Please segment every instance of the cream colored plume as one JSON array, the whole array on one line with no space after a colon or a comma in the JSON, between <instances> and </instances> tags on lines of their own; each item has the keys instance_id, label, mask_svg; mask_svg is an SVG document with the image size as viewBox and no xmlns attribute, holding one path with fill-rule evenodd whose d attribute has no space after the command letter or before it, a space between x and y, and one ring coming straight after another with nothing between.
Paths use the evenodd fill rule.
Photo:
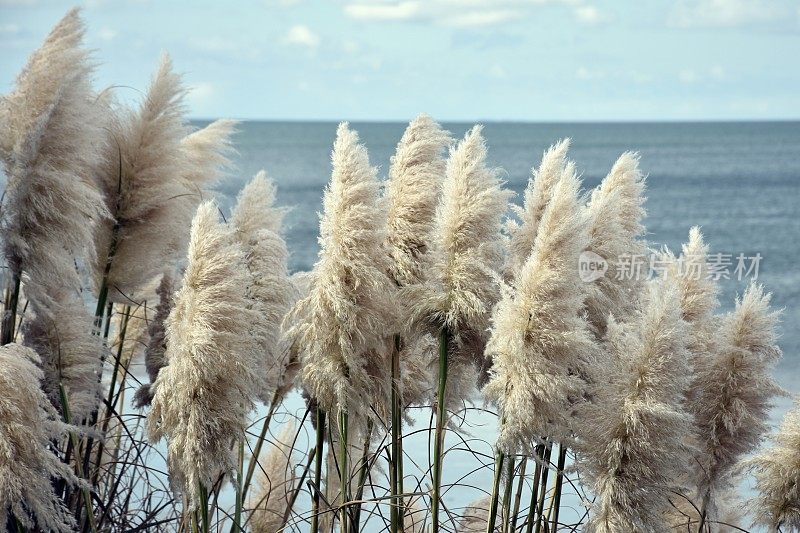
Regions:
<instances>
[{"instance_id":1,"label":"cream colored plume","mask_svg":"<svg viewBox=\"0 0 800 533\"><path fill-rule=\"evenodd\" d=\"M786 415L774 439L774 444L761 452L748 462L748 466L755 477L756 496L749 506L757 524L767 527L771 532L800 530L800 403L796 403Z\"/></svg>"},{"instance_id":2,"label":"cream colored plume","mask_svg":"<svg viewBox=\"0 0 800 533\"><path fill-rule=\"evenodd\" d=\"M148 330L148 340L144 356L146 369L150 383L141 385L135 394L133 402L138 409L151 404L153 398L156 380L161 369L167 364L166 357L166 333L165 329L166 321L173 307L174 282L172 272L166 271L162 276L157 290L158 302L156 306L154 315L149 319Z\"/></svg>"},{"instance_id":3,"label":"cream colored plume","mask_svg":"<svg viewBox=\"0 0 800 533\"><path fill-rule=\"evenodd\" d=\"M491 497L485 496L473 502L467 506L455 530L458 533L486 533L488 525L489 513L491 505Z\"/></svg>"},{"instance_id":4,"label":"cream colored plume","mask_svg":"<svg viewBox=\"0 0 800 533\"><path fill-rule=\"evenodd\" d=\"M684 473L680 467L689 452L685 443L691 432L691 418L684 410L682 399L688 377L687 327L681 316L680 297L672 277L651 281L640 311L633 315L628 323L608 322L607 347L611 353L604 374L596 382L592 401L582 404L583 426L578 444L578 468L597 495L585 530L591 532L628 533L634 531L670 531L667 517L678 479Z\"/></svg>"},{"instance_id":5,"label":"cream colored plume","mask_svg":"<svg viewBox=\"0 0 800 533\"><path fill-rule=\"evenodd\" d=\"M421 271L420 256L428 251L435 213L441 191L446 165L443 152L451 142L449 134L427 114L420 114L409 124L397 146L395 154L392 158L385 193L387 208L387 250L391 257L390 274L397 284L402 286L419 282L424 277Z\"/></svg>"},{"instance_id":6,"label":"cream colored plume","mask_svg":"<svg viewBox=\"0 0 800 533\"><path fill-rule=\"evenodd\" d=\"M508 453L528 451L543 437L567 438L571 432L569 423L570 403L583 393L584 384L578 371L592 355L594 343L585 320L580 313L584 304L585 286L579 278L578 259L588 242L588 221L582 208L579 190L580 182L573 170L562 175L542 216L532 253L515 277L513 289L506 292L493 313L491 335L485 351L493 360L492 376L485 390L486 397L498 404L502 422L497 443L498 447Z\"/></svg>"},{"instance_id":7,"label":"cream colored plume","mask_svg":"<svg viewBox=\"0 0 800 533\"><path fill-rule=\"evenodd\" d=\"M261 231L268 230L278 235L282 235L282 225L287 209L275 206L277 189L274 182L268 176L265 170L260 170L249 183L244 186L237 197L237 202L232 212L230 221L236 229L237 234L241 235L240 240L245 241L252 239Z\"/></svg>"},{"instance_id":8,"label":"cream colored plume","mask_svg":"<svg viewBox=\"0 0 800 533\"><path fill-rule=\"evenodd\" d=\"M295 426L292 422L285 425L280 435L270 446L264 458L259 461L257 484L249 500L248 506L251 512L249 523L254 533L275 533L283 527L284 521L293 492L298 489L297 485L299 481L293 470L293 450L291 446L295 435Z\"/></svg>"},{"instance_id":9,"label":"cream colored plume","mask_svg":"<svg viewBox=\"0 0 800 533\"><path fill-rule=\"evenodd\" d=\"M709 514L713 517L715 493L729 485L729 476L739 460L756 449L766 432L769 410L774 396L782 392L771 376L775 364L782 354L776 343L776 326L779 314L769 309L771 295L764 293L762 287L752 284L737 303L734 311L717 320L717 350L707 359L698 361L694 374L695 394L690 403L697 428L700 450L694 470L698 477L698 493L707 497Z\"/></svg>"},{"instance_id":10,"label":"cream colored plume","mask_svg":"<svg viewBox=\"0 0 800 533\"><path fill-rule=\"evenodd\" d=\"M574 165L565 158L570 145L570 139L564 139L549 147L544 153L538 169L533 169L524 194L524 203L522 208L513 204L512 208L519 219L519 222L511 220L506 227L510 236L509 251L506 267L506 275L512 279L523 266L532 252L538 231L539 225L556 184L564 173L574 173Z\"/></svg>"},{"instance_id":11,"label":"cream colored plume","mask_svg":"<svg viewBox=\"0 0 800 533\"><path fill-rule=\"evenodd\" d=\"M666 274L676 278L680 292L682 316L689 325L691 334L690 351L692 366L694 367L709 359L715 350L716 332L719 326L718 320L714 315L719 305L717 297L719 290L709 264L709 247L704 241L699 227L691 227L688 242L682 246L682 254L679 260L667 252L663 257L668 264ZM703 383L691 383L689 393L690 397L695 394L695 389Z\"/></svg>"},{"instance_id":12,"label":"cream colored plume","mask_svg":"<svg viewBox=\"0 0 800 533\"><path fill-rule=\"evenodd\" d=\"M172 485L195 503L199 484L209 489L220 475L232 471L235 464L232 447L237 440L243 438L259 381L257 345L249 330L258 319L246 296L248 278L243 265L243 255L227 225L219 222L218 207L212 202L206 202L199 207L191 228L187 265L181 288L174 295L174 306L166 322L166 365L158 373L148 424L150 440L168 439L168 463Z\"/></svg>"},{"instance_id":13,"label":"cream colored plume","mask_svg":"<svg viewBox=\"0 0 800 533\"><path fill-rule=\"evenodd\" d=\"M165 55L152 81L147 94L138 109L123 109L116 116L111 128L111 144L100 176L109 210L115 219L98 233L97 244L99 259L95 271L96 285L100 285L107 269L109 296L114 302L127 303L131 298L140 299L140 292L167 267L180 259L185 252L190 222L198 205L210 195L204 190L221 176L223 167L228 165L227 155L231 150L229 138L233 130L232 121L219 121L191 134L186 124L184 98L186 94L179 75L174 72L169 57Z\"/></svg>"},{"instance_id":14,"label":"cream colored plume","mask_svg":"<svg viewBox=\"0 0 800 533\"><path fill-rule=\"evenodd\" d=\"M44 374L42 386L53 405L63 412L59 386L63 385L66 393L73 422L80 423L99 407L101 394L100 379L104 349L100 336L93 335L93 319L90 315L81 296L70 291L62 291L47 295L40 294L33 299L27 320L23 321L23 343L39 354Z\"/></svg>"},{"instance_id":15,"label":"cream colored plume","mask_svg":"<svg viewBox=\"0 0 800 533\"><path fill-rule=\"evenodd\" d=\"M410 307L409 313L415 326L436 336L445 327L453 337L448 362L448 381L464 382L462 374L486 371L486 361L483 354L491 309L500 297L499 271L503 262L504 245L501 235L501 224L511 192L503 189L496 169L489 169L486 163L487 149L481 133L481 126L474 126L456 147L451 149L442 190L442 196L437 210L430 250L425 256L425 268L426 278L423 284L406 287L401 293L400 300ZM463 401L466 397L462 396L454 400Z\"/></svg>"},{"instance_id":16,"label":"cream colored plume","mask_svg":"<svg viewBox=\"0 0 800 533\"><path fill-rule=\"evenodd\" d=\"M289 340L302 351L302 380L309 393L329 413L341 409L362 416L370 416L370 407L380 408L386 400L388 366L386 360L391 335L394 331L393 283L388 276L388 256L382 245L385 239L385 217L375 168L371 167L365 147L359 143L358 135L345 122L339 125L332 155L333 170L331 180L324 197L324 210L320 225L320 250L318 260L311 274L309 293L295 305L287 319Z\"/></svg>"},{"instance_id":17,"label":"cream colored plume","mask_svg":"<svg viewBox=\"0 0 800 533\"><path fill-rule=\"evenodd\" d=\"M270 402L274 393L284 383L286 370L290 362L290 356L281 335L281 323L294 301L295 290L288 273L288 250L281 233L281 223L285 210L274 206L275 196L275 184L267 178L265 171L260 171L240 193L231 217L236 237L245 253L246 268L250 278L248 293L252 308L258 314L258 321L252 325L252 332L260 344L262 384L258 395L264 403Z\"/></svg>"},{"instance_id":18,"label":"cream colored plume","mask_svg":"<svg viewBox=\"0 0 800 533\"><path fill-rule=\"evenodd\" d=\"M59 422L59 417L40 388L43 374L39 367L40 360L33 350L13 343L0 347L0 413L0 523L7 524L9 515L15 516L24 528L60 532L73 532L76 525L70 512L54 492L53 479L63 479L72 485L78 482L68 465L61 462L51 451L52 441L63 437L69 427Z\"/></svg>"},{"instance_id":19,"label":"cream colored plume","mask_svg":"<svg viewBox=\"0 0 800 533\"><path fill-rule=\"evenodd\" d=\"M13 91L0 99L0 161L7 179L2 212L2 234L7 262L13 273L27 272L30 284L61 290L78 290L80 280L75 268L75 259L94 261L93 232L96 223L108 216L103 201L93 179L94 170L101 160L105 144L103 107L98 104L90 83L94 68L89 52L82 45L85 28L78 9L72 9L52 30L41 47L30 56L27 64L18 76Z\"/></svg>"},{"instance_id":20,"label":"cream colored plume","mask_svg":"<svg viewBox=\"0 0 800 533\"><path fill-rule=\"evenodd\" d=\"M587 207L591 222L587 251L598 255L606 261L608 268L604 275L587 285L588 292L586 303L587 317L600 338L603 334L608 316L612 315L618 320L624 320L633 312L648 273L643 269L637 271L631 266L648 262L647 244L644 238L645 230L642 221L645 215L644 204L644 179L639 168L638 155L627 151L616 162L608 175L593 192Z\"/></svg>"}]
</instances>

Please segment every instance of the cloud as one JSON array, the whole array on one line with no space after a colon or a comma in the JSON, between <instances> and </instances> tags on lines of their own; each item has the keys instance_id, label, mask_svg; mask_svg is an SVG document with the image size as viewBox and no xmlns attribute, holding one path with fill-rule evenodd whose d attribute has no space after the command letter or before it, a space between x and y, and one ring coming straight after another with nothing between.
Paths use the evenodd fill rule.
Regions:
<instances>
[{"instance_id":1,"label":"cloud","mask_svg":"<svg viewBox=\"0 0 800 533\"><path fill-rule=\"evenodd\" d=\"M688 69L684 69L679 72L678 77L679 81L684 84L693 84L697 82L699 78L697 74L694 70Z\"/></svg>"},{"instance_id":2,"label":"cloud","mask_svg":"<svg viewBox=\"0 0 800 533\"><path fill-rule=\"evenodd\" d=\"M353 19L367 21L402 21L413 20L421 16L422 10L422 4L418 1L404 1L402 2L386 4L382 3L366 3L362 2L358 3L345 5L344 10L345 14Z\"/></svg>"},{"instance_id":3,"label":"cloud","mask_svg":"<svg viewBox=\"0 0 800 533\"><path fill-rule=\"evenodd\" d=\"M757 26L772 26L789 23L794 19L795 26L797 17L792 17L792 10L788 2L781 0L681 0L675 4L667 19L667 26L681 28L731 28Z\"/></svg>"},{"instance_id":4,"label":"cloud","mask_svg":"<svg viewBox=\"0 0 800 533\"><path fill-rule=\"evenodd\" d=\"M369 22L422 22L457 28L483 27L494 26L524 17L534 8L549 5L581 5L582 0L494 0L490 2L483 0L427 0L423 2L418 0L357 0L344 5L344 14L352 19ZM600 19L600 14L594 7L578 16Z\"/></svg>"},{"instance_id":5,"label":"cloud","mask_svg":"<svg viewBox=\"0 0 800 533\"><path fill-rule=\"evenodd\" d=\"M210 82L198 82L191 85L187 96L188 103L192 109L201 108L201 109L212 100L213 100L217 93L216 86Z\"/></svg>"},{"instance_id":6,"label":"cloud","mask_svg":"<svg viewBox=\"0 0 800 533\"><path fill-rule=\"evenodd\" d=\"M105 41L110 41L114 39L117 35L117 31L107 27L103 27L99 32L99 38Z\"/></svg>"},{"instance_id":7,"label":"cloud","mask_svg":"<svg viewBox=\"0 0 800 533\"><path fill-rule=\"evenodd\" d=\"M0 26L0 35L13 35L19 33L20 29L17 25L13 24L4 24Z\"/></svg>"},{"instance_id":8,"label":"cloud","mask_svg":"<svg viewBox=\"0 0 800 533\"><path fill-rule=\"evenodd\" d=\"M293 26L290 28L284 39L287 44L296 45L309 48L314 49L320 44L320 37L312 31L308 26L302 24Z\"/></svg>"},{"instance_id":9,"label":"cloud","mask_svg":"<svg viewBox=\"0 0 800 533\"><path fill-rule=\"evenodd\" d=\"M598 9L597 7L588 5L574 7L573 12L577 20L581 23L592 26L600 24L609 20L609 16Z\"/></svg>"}]
</instances>

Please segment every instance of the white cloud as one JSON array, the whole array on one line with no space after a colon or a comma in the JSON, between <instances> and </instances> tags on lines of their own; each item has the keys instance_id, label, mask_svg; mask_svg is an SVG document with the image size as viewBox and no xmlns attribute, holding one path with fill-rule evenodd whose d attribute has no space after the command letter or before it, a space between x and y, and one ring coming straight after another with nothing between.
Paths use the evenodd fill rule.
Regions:
<instances>
[{"instance_id":1,"label":"white cloud","mask_svg":"<svg viewBox=\"0 0 800 533\"><path fill-rule=\"evenodd\" d=\"M593 70L583 66L581 66L576 70L575 77L580 80L584 81L595 80L601 79L605 77L605 72L601 70Z\"/></svg>"},{"instance_id":2,"label":"white cloud","mask_svg":"<svg viewBox=\"0 0 800 533\"><path fill-rule=\"evenodd\" d=\"M589 25L596 25L606 21L609 18L596 7L589 5L584 5L582 6L575 7L573 11L576 18L581 23Z\"/></svg>"},{"instance_id":3,"label":"white cloud","mask_svg":"<svg viewBox=\"0 0 800 533\"><path fill-rule=\"evenodd\" d=\"M27 7L36 5L38 3L37 0L0 0L0 7Z\"/></svg>"},{"instance_id":4,"label":"white cloud","mask_svg":"<svg viewBox=\"0 0 800 533\"><path fill-rule=\"evenodd\" d=\"M475 27L495 25L513 19L519 14L512 10L475 10L473 11L467 11L463 13L456 13L450 16L443 18L442 23L447 26L458 27Z\"/></svg>"},{"instance_id":5,"label":"white cloud","mask_svg":"<svg viewBox=\"0 0 800 533\"><path fill-rule=\"evenodd\" d=\"M388 4L380 3L379 4L362 2L345 5L344 10L346 15L357 20L372 21L394 21L411 20L420 16L422 11L422 6L421 2L415 1L404 1L402 2Z\"/></svg>"},{"instance_id":6,"label":"white cloud","mask_svg":"<svg viewBox=\"0 0 800 533\"><path fill-rule=\"evenodd\" d=\"M0 26L0 35L11 35L19 33L19 27L14 24L4 24Z\"/></svg>"},{"instance_id":7,"label":"white cloud","mask_svg":"<svg viewBox=\"0 0 800 533\"><path fill-rule=\"evenodd\" d=\"M200 82L190 85L187 99L191 108L204 108L205 105L214 98L217 92L215 85L210 82Z\"/></svg>"},{"instance_id":8,"label":"white cloud","mask_svg":"<svg viewBox=\"0 0 800 533\"><path fill-rule=\"evenodd\" d=\"M354 0L344 5L344 15L356 20L376 22L423 22L452 27L476 27L497 25L525 16L533 9L540 6L561 4L571 6L576 4L580 5L583 0L493 0L489 2L484 0L392 0ZM577 16L599 19L603 16L594 8L589 11Z\"/></svg>"},{"instance_id":9,"label":"white cloud","mask_svg":"<svg viewBox=\"0 0 800 533\"><path fill-rule=\"evenodd\" d=\"M669 26L681 28L703 27L718 28L727 28L766 25L785 22L787 17L791 18L791 10L788 4L782 0L682 0L675 4L669 15L667 22Z\"/></svg>"},{"instance_id":10,"label":"white cloud","mask_svg":"<svg viewBox=\"0 0 800 533\"><path fill-rule=\"evenodd\" d=\"M724 68L719 65L715 65L709 70L710 76L714 79L719 80L724 79L726 74Z\"/></svg>"},{"instance_id":11,"label":"white cloud","mask_svg":"<svg viewBox=\"0 0 800 533\"><path fill-rule=\"evenodd\" d=\"M117 35L117 31L107 27L103 27L99 32L99 38L105 41L110 41L114 39Z\"/></svg>"},{"instance_id":12,"label":"white cloud","mask_svg":"<svg viewBox=\"0 0 800 533\"><path fill-rule=\"evenodd\" d=\"M308 26L302 25L296 25L291 27L285 37L284 41L288 44L296 45L306 47L312 49L316 48L320 42L319 36L312 31Z\"/></svg>"}]
</instances>

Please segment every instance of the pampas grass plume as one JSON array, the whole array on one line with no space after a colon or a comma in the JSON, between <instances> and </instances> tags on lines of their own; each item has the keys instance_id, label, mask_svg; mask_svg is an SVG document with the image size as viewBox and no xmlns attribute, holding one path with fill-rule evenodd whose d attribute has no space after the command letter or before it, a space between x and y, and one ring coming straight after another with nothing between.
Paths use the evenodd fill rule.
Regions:
<instances>
[{"instance_id":1,"label":"pampas grass plume","mask_svg":"<svg viewBox=\"0 0 800 533\"><path fill-rule=\"evenodd\" d=\"M276 390L284 384L286 368L291 361L281 334L281 322L295 300L295 290L288 273L288 249L281 235L281 223L285 210L274 206L275 196L275 184L261 170L240 193L230 219L235 229L235 235L245 253L246 268L250 278L248 293L253 310L257 312L258 320L253 326L253 334L259 341L262 360L260 366L263 384L258 395L263 402L268 403Z\"/></svg>"},{"instance_id":2,"label":"pampas grass plume","mask_svg":"<svg viewBox=\"0 0 800 533\"><path fill-rule=\"evenodd\" d=\"M392 158L385 194L387 206L387 249L391 257L390 272L393 279L401 286L419 282L424 277L421 271L420 256L428 251L435 214L446 166L443 152L451 141L449 134L427 114L420 114L409 124L397 146L395 154Z\"/></svg>"},{"instance_id":3,"label":"pampas grass plume","mask_svg":"<svg viewBox=\"0 0 800 533\"><path fill-rule=\"evenodd\" d=\"M388 257L381 244L385 241L385 220L375 168L370 166L366 148L360 144L358 136L345 122L338 126L332 157L333 170L330 184L325 192L320 228L321 233L319 258L310 276L309 294L295 305L287 320L290 325L287 333L292 343L302 350L302 380L309 393L327 411L343 410L369 416L370 406L386 399L387 375L385 360L394 319L392 304L393 284L388 275Z\"/></svg>"},{"instance_id":4,"label":"pampas grass plume","mask_svg":"<svg viewBox=\"0 0 800 533\"><path fill-rule=\"evenodd\" d=\"M758 524L768 527L771 532L800 530L800 403L796 403L787 414L774 438L774 445L758 454L747 463L756 480L755 488L757 494L749 506Z\"/></svg>"},{"instance_id":5,"label":"pampas grass plume","mask_svg":"<svg viewBox=\"0 0 800 533\"><path fill-rule=\"evenodd\" d=\"M691 405L698 431L699 444L698 493L703 494L713 494L728 484L730 475L739 459L754 451L763 438L767 428L768 413L774 396L783 392L771 376L775 364L782 354L776 343L776 326L779 314L769 309L771 294L765 294L761 286L752 283L736 303L735 310L721 318L717 324L717 349L713 356L698 363L695 372L695 393Z\"/></svg>"},{"instance_id":6,"label":"pampas grass plume","mask_svg":"<svg viewBox=\"0 0 800 533\"><path fill-rule=\"evenodd\" d=\"M641 309L627 324L609 321L607 335L607 345L611 354L610 363L595 388L593 402L584 404L582 438L579 442L579 465L598 495L585 530L592 532L625 533L633 531L669 531L669 525L665 515L671 507L669 502L682 471L679 467L689 452L684 439L691 434L691 418L684 410L682 400L688 377L688 350L686 344L686 324L681 318L679 294L672 277L651 281Z\"/></svg>"},{"instance_id":7,"label":"pampas grass plume","mask_svg":"<svg viewBox=\"0 0 800 533\"><path fill-rule=\"evenodd\" d=\"M25 527L39 530L70 532L75 530L75 522L69 511L53 491L52 479L62 479L72 484L78 482L68 465L61 462L51 451L51 440L61 438L69 428L58 421L58 416L40 388L40 381L43 377L38 356L33 350L12 343L0 348L0 389L3 393L0 397L0 523L7 524L8 514L13 515Z\"/></svg>"},{"instance_id":8,"label":"pampas grass plume","mask_svg":"<svg viewBox=\"0 0 800 533\"><path fill-rule=\"evenodd\" d=\"M56 290L78 290L81 282L74 267L74 259L94 259L93 232L95 225L108 216L101 195L93 179L94 170L101 161L104 148L104 116L91 87L91 78L94 68L88 51L81 46L85 30L79 10L73 9L53 28L40 49L33 53L17 79L15 89L0 100L0 158L8 179L2 213L2 233L7 261L13 273L27 272L30 283Z\"/></svg>"},{"instance_id":9,"label":"pampas grass plume","mask_svg":"<svg viewBox=\"0 0 800 533\"><path fill-rule=\"evenodd\" d=\"M174 295L174 306L166 322L166 366L159 371L148 421L148 433L151 439L168 438L168 464L172 484L194 502L200 484L209 489L219 476L233 470L235 462L231 447L237 439L243 438L258 383L257 347L249 330L257 318L246 297L247 277L242 266L243 257L228 226L220 222L217 207L213 202L206 202L199 207L192 224L187 265L181 288Z\"/></svg>"},{"instance_id":10,"label":"pampas grass plume","mask_svg":"<svg viewBox=\"0 0 800 533\"><path fill-rule=\"evenodd\" d=\"M598 335L602 337L608 316L612 315L618 320L623 320L633 312L644 281L643 273L623 271L621 261L627 258L632 262L644 259L647 253L647 246L644 238L645 230L642 221L645 215L644 204L644 179L640 170L638 155L626 151L615 163L611 171L592 194L587 207L591 221L588 250L605 259L610 267L605 274L589 285L586 306L588 318Z\"/></svg>"},{"instance_id":11,"label":"pampas grass plume","mask_svg":"<svg viewBox=\"0 0 800 533\"><path fill-rule=\"evenodd\" d=\"M507 228L510 237L506 273L511 278L525 264L533 249L541 219L552 195L553 190L564 172L570 173L574 172L574 165L567 162L566 155L570 145L570 139L564 139L549 147L544 153L538 168L533 170L524 194L524 203L522 208L516 205L512 207L520 221L509 221Z\"/></svg>"},{"instance_id":12,"label":"pampas grass plume","mask_svg":"<svg viewBox=\"0 0 800 533\"><path fill-rule=\"evenodd\" d=\"M568 418L570 400L582 394L583 382L576 371L592 355L593 343L586 322L580 315L585 289L578 272L578 256L588 243L587 220L583 213L579 193L580 181L571 170L562 175L542 216L533 251L516 277L513 290L508 291L495 309L491 334L485 353L493 359L492 377L485 390L487 397L498 403L502 420L497 446L508 453L531 450L534 444L544 436L565 438L570 434Z\"/></svg>"}]
</instances>

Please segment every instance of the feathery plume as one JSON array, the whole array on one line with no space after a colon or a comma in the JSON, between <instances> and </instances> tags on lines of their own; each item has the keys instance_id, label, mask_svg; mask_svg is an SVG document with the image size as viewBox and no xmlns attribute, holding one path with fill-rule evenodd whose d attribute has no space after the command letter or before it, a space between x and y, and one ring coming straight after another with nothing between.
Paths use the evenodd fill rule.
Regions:
<instances>
[{"instance_id":1,"label":"feathery plume","mask_svg":"<svg viewBox=\"0 0 800 533\"><path fill-rule=\"evenodd\" d=\"M771 372L782 353L776 345L776 326L779 314L769 309L771 294L764 294L762 286L751 284L736 304L735 310L722 318L718 324L717 350L712 357L698 362L695 371L696 394L689 403L697 426L700 452L696 458L700 466L693 469L698 475L698 494L704 497L704 505L710 518L714 516L714 494L728 485L730 475L738 460L755 449L761 441L767 429L768 414L773 396L783 392L771 376Z\"/></svg>"},{"instance_id":2,"label":"feathery plume","mask_svg":"<svg viewBox=\"0 0 800 533\"><path fill-rule=\"evenodd\" d=\"M592 353L594 344L585 320L580 314L584 304L585 289L579 277L578 258L588 241L587 223L579 195L580 182L573 170L562 175L542 216L533 251L517 275L514 289L507 292L495 309L491 335L485 351L493 360L492 376L485 390L486 397L498 403L502 422L497 446L506 452L529 451L538 440L545 436L565 438L570 434L568 418L571 400L582 394L584 384L576 370L586 362Z\"/></svg>"},{"instance_id":3,"label":"feathery plume","mask_svg":"<svg viewBox=\"0 0 800 533\"><path fill-rule=\"evenodd\" d=\"M31 55L26 66L18 76L14 90L0 101L0 157L8 180L2 214L2 234L8 266L17 277L24 270L29 276L30 284L66 290L78 290L81 281L74 266L74 259L94 260L93 233L95 225L108 215L92 176L103 155L104 142L102 106L98 105L91 86L91 78L94 68L88 51L82 47L85 28L78 9L72 9L52 30L41 47Z\"/></svg>"},{"instance_id":4,"label":"feathery plume","mask_svg":"<svg viewBox=\"0 0 800 533\"><path fill-rule=\"evenodd\" d=\"M248 279L242 267L243 256L228 226L219 222L217 205L208 201L199 207L191 227L188 260L182 286L175 294L173 308L166 322L166 365L158 372L152 404L148 419L148 433L152 441L168 438L168 463L172 485L181 490L195 503L198 486L211 487L219 475L231 472L236 462L232 454L232 443L244 436L248 414L252 407L258 381L256 345L248 329L257 319L256 313L249 309L245 293Z\"/></svg>"},{"instance_id":5,"label":"feathery plume","mask_svg":"<svg viewBox=\"0 0 800 533\"><path fill-rule=\"evenodd\" d=\"M100 337L93 334L92 320L80 295L69 291L48 295L39 295L31 303L32 317L23 323L23 344L35 350L40 355L43 371L42 387L53 405L63 412L59 386L63 385L66 392L71 415L75 422L84 420L99 407L101 393L100 374L104 349Z\"/></svg>"},{"instance_id":6,"label":"feathery plume","mask_svg":"<svg viewBox=\"0 0 800 533\"><path fill-rule=\"evenodd\" d=\"M42 530L60 532L73 532L76 526L70 512L53 491L52 479L62 479L71 484L79 483L69 466L63 463L50 451L51 439L60 439L67 431L69 427L59 422L57 414L40 388L40 381L43 377L38 356L31 349L13 343L0 347L0 399L0 440L2 451L0 455L0 523L6 524L10 513L26 528Z\"/></svg>"},{"instance_id":7,"label":"feathery plume","mask_svg":"<svg viewBox=\"0 0 800 533\"><path fill-rule=\"evenodd\" d=\"M443 152L451 141L449 134L427 114L420 114L409 124L397 146L395 154L392 158L385 193L387 208L387 249L391 258L390 275L399 286L417 283L423 278L419 257L428 250L437 205L446 168Z\"/></svg>"},{"instance_id":8,"label":"feathery plume","mask_svg":"<svg viewBox=\"0 0 800 533\"><path fill-rule=\"evenodd\" d=\"M111 301L128 302L164 270L165 265L174 264L185 253L189 223L204 195L204 188L220 177L222 168L229 164L226 156L230 149L229 139L234 123L230 121L218 121L199 131L190 134L185 121L184 89L179 75L173 71L171 60L165 55L152 81L146 97L137 110L123 110L112 124L111 133L112 143L100 176L108 207L114 222L102 228L97 237L98 261L96 268L96 285L101 288L105 279Z\"/></svg>"},{"instance_id":9,"label":"feathery plume","mask_svg":"<svg viewBox=\"0 0 800 533\"><path fill-rule=\"evenodd\" d=\"M593 193L587 207L591 221L587 251L596 254L605 260L609 267L605 274L587 286L586 308L589 320L598 336L602 337L609 314L623 321L634 311L636 301L641 293L644 280L637 272L627 273L620 270L623 266L622 259L646 256L647 246L644 237L645 229L642 223L645 213L643 206L645 183L639 167L638 155L627 151L616 162L608 175Z\"/></svg>"},{"instance_id":10,"label":"feathery plume","mask_svg":"<svg viewBox=\"0 0 800 533\"><path fill-rule=\"evenodd\" d=\"M155 312L148 326L148 341L145 350L145 366L150 382L141 386L135 394L133 402L136 407L140 409L151 404L154 393L154 387L160 370L167 364L166 357L166 337L165 324L173 306L174 281L171 271L167 271L163 274L156 292L159 299Z\"/></svg>"},{"instance_id":11,"label":"feathery plume","mask_svg":"<svg viewBox=\"0 0 800 533\"><path fill-rule=\"evenodd\" d=\"M401 294L401 300L409 302L411 322L437 336L444 327L453 335L452 349L448 356L448 382L458 382L461 375L474 372L474 368L485 371L486 365L483 353L490 312L500 295L498 272L502 265L504 249L500 233L502 220L511 192L503 189L497 170L486 167L487 148L481 134L482 126L474 126L456 147L451 149L442 190L442 197L437 210L431 248L425 256L427 278L422 284L406 287ZM449 403L449 393L444 402Z\"/></svg>"},{"instance_id":12,"label":"feathery plume","mask_svg":"<svg viewBox=\"0 0 800 533\"><path fill-rule=\"evenodd\" d=\"M489 511L491 504L491 496L484 496L468 505L464 512L462 517L456 528L456 533L485 533L488 527Z\"/></svg>"},{"instance_id":13,"label":"feathery plume","mask_svg":"<svg viewBox=\"0 0 800 533\"><path fill-rule=\"evenodd\" d=\"M281 334L281 323L293 302L294 288L288 274L288 249L281 235L281 220L286 210L274 207L275 186L267 177L265 172L261 170L240 193L231 218L236 237L245 253L245 261L250 280L248 291L252 309L258 313L258 322L252 326L253 335L258 339L262 361L260 366L263 384L258 395L264 403L270 402L276 389L282 385L286 368L290 361Z\"/></svg>"},{"instance_id":14,"label":"feathery plume","mask_svg":"<svg viewBox=\"0 0 800 533\"><path fill-rule=\"evenodd\" d=\"M667 275L674 277L677 281L679 289L683 319L689 324L690 334L690 361L693 368L709 359L714 351L718 321L714 315L719 303L717 297L719 288L713 277L708 263L709 247L704 241L701 231L698 227L691 227L688 242L682 246L682 253L680 261L667 251L664 255L667 263ZM688 394L690 398L703 383L690 383Z\"/></svg>"},{"instance_id":15,"label":"feathery plume","mask_svg":"<svg viewBox=\"0 0 800 533\"><path fill-rule=\"evenodd\" d=\"M387 334L393 324L392 296L393 284L388 276L388 258L381 244L385 239L385 221L375 168L370 166L366 149L346 123L341 123L338 128L332 156L333 170L331 180L324 197L324 212L321 218L319 258L311 274L309 294L295 305L287 320L293 324L286 333L292 342L303 350L302 378L306 388L325 411L332 412L339 410L369 417L370 406L380 407L387 395L387 366L383 360L389 348Z\"/></svg>"},{"instance_id":16,"label":"feathery plume","mask_svg":"<svg viewBox=\"0 0 800 533\"><path fill-rule=\"evenodd\" d=\"M243 242L248 241L256 236L259 231L268 230L278 235L282 235L282 225L287 209L275 207L275 203L277 190L275 185L264 170L260 170L249 183L244 186L237 197L237 202L231 214L230 221Z\"/></svg>"},{"instance_id":17,"label":"feathery plume","mask_svg":"<svg viewBox=\"0 0 800 533\"><path fill-rule=\"evenodd\" d=\"M564 173L574 173L574 164L566 161L566 155L571 142L568 138L551 145L544 153L538 169L533 169L524 194L524 202L523 207L511 205L520 222L510 220L507 225L507 231L510 236L509 247L509 253L505 270L507 275L512 278L523 266L532 252L538 231L539 225L556 184Z\"/></svg>"},{"instance_id":18,"label":"feathery plume","mask_svg":"<svg viewBox=\"0 0 800 533\"><path fill-rule=\"evenodd\" d=\"M680 474L676 469L688 452L684 439L691 433L691 419L683 409L682 401L688 374L688 351L686 345L686 325L681 318L679 296L673 278L661 278L650 283L640 311L633 315L629 323L618 323L612 318L608 324L606 340L611 356L604 376L598 380L593 401L582 404L585 425L579 445L579 464L598 497L585 530L592 532L625 533L632 531L669 531L669 525L665 515L670 509L669 499Z\"/></svg>"},{"instance_id":19,"label":"feathery plume","mask_svg":"<svg viewBox=\"0 0 800 533\"><path fill-rule=\"evenodd\" d=\"M295 426L292 422L285 425L280 435L267 452L265 458L259 462L259 471L257 488L250 497L251 516L249 522L254 533L274 533L282 527L292 494L297 488L298 479L293 470L293 451L291 447L295 432Z\"/></svg>"},{"instance_id":20,"label":"feathery plume","mask_svg":"<svg viewBox=\"0 0 800 533\"><path fill-rule=\"evenodd\" d=\"M800 530L800 403L796 403L786 415L775 437L773 446L757 455L747 463L756 480L755 487L757 494L749 506L758 524L768 527L771 532L794 530Z\"/></svg>"}]
</instances>

